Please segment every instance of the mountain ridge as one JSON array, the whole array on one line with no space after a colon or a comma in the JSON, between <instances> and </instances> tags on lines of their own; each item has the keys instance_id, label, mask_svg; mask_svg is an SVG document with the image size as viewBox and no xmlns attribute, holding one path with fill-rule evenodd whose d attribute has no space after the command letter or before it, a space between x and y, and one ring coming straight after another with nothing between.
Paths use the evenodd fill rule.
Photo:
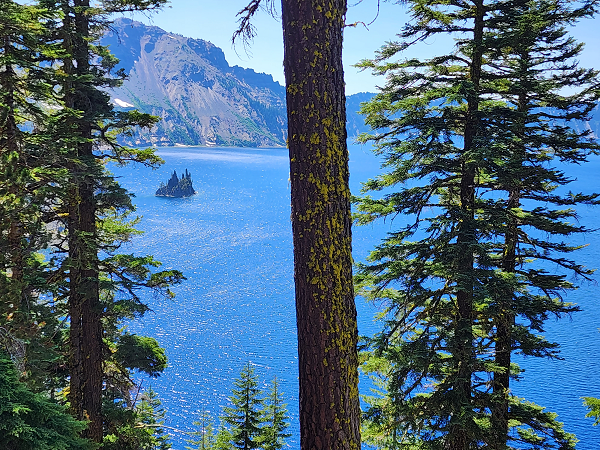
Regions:
<instances>
[{"instance_id":1,"label":"mountain ridge","mask_svg":"<svg viewBox=\"0 0 600 450\"><path fill-rule=\"evenodd\" d=\"M132 136L122 137L124 143L131 145L176 145L284 146L287 130L285 104L285 89L269 75L255 72L251 69L228 65L222 50L208 41L189 38L125 18L116 20L101 41L121 61L118 65L129 76L122 86L111 91L111 97L116 107L125 109L133 107L143 112L159 116L162 120L151 130L135 130Z\"/></svg>"},{"instance_id":2,"label":"mountain ridge","mask_svg":"<svg viewBox=\"0 0 600 450\"><path fill-rule=\"evenodd\" d=\"M230 66L222 50L208 41L190 38L126 18L116 20L101 41L120 61L118 65L128 76L123 85L109 92L116 109L135 108L142 112L155 115L162 118L152 130L135 129L130 136L120 136L121 143L133 146L166 146L187 145L259 147L285 147L287 134L287 119L285 103L285 89L269 75L237 66ZM365 92L346 96L347 133L351 139L369 130L358 111L361 103L368 100L376 94ZM591 113L591 121L575 126L591 129L596 137L600 135L600 107Z\"/></svg>"}]
</instances>

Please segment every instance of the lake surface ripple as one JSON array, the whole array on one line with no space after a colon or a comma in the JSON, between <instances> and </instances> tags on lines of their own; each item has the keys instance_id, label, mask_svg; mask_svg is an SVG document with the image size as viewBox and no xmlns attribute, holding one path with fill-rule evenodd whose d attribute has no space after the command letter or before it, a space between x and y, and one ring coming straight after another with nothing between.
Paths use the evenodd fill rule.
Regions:
<instances>
[{"instance_id":1,"label":"lake surface ripple","mask_svg":"<svg viewBox=\"0 0 600 450\"><path fill-rule=\"evenodd\" d=\"M299 449L296 339L288 157L286 149L192 148L160 148L159 153L167 163L155 171L142 167L112 168L122 185L134 193L137 214L144 217L139 226L146 234L135 239L126 251L154 255L165 267L183 271L188 280L175 288L176 298L169 300L149 295L146 299L153 311L141 320L129 324L130 331L155 337L167 351L170 366L157 380L143 380L158 392L167 413L166 425L184 431L193 431L192 422L198 419L200 410L208 410L216 418L227 401L233 381L247 361L251 361L266 390L273 377L278 377L291 417L289 448ZM528 358L518 362L526 369L521 382L515 385L515 393L558 413L566 428L580 439L579 450L600 449L600 427L593 427L580 398L584 396L600 396L598 353L600 349L598 284L585 282L580 289L569 294L568 300L579 304L583 310L569 319L549 320L545 336L560 343L564 361L551 361ZM366 146L351 146L351 184L356 194L362 182L379 172L379 163ZM185 199L158 198L153 195L161 182L166 182L174 170L180 173L190 170L198 195ZM354 258L361 261L395 223L389 221L371 226L355 227L353 231ZM600 159L576 168L574 175L578 180L573 190L599 191ZM600 234L596 232L578 238L578 242L591 243L574 258L589 267L600 267ZM379 328L373 321L374 307L357 298L360 334L371 334ZM580 210L581 222L591 228L600 223L600 208ZM185 449L185 434L174 432L173 449Z\"/></svg>"}]
</instances>

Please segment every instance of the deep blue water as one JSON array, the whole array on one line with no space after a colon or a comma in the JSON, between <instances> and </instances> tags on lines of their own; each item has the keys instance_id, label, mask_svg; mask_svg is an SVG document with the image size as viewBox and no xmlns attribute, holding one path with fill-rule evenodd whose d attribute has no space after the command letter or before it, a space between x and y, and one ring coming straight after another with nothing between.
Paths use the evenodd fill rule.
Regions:
<instances>
[{"instance_id":1,"label":"deep blue water","mask_svg":"<svg viewBox=\"0 0 600 450\"><path fill-rule=\"evenodd\" d=\"M216 416L227 402L233 380L247 361L251 361L266 389L272 378L277 376L288 404L292 436L288 441L291 449L299 449L299 431L297 421L297 367L292 254L287 149L191 148L165 148L158 151L167 163L155 171L142 167L113 168L123 186L133 192L144 236L134 238L131 248L137 253L153 254L165 267L182 270L188 280L174 289L176 296L173 301L149 295L146 300L154 310L144 318L129 325L130 330L155 337L167 351L170 366L157 380L143 380L157 391L167 412L167 426L189 432L200 410L208 410ZM582 450L600 449L600 427L593 428L580 399L581 395L600 397L597 353L600 349L600 306L597 299L598 284L586 282L578 291L569 294L569 300L580 305L584 310L569 319L548 322L546 337L562 344L564 361L526 359L520 363L526 370L523 381L513 387L517 394L557 412L568 430L577 434ZM179 174L186 169L190 170L198 195L187 199L155 198L154 193L161 181L166 182L175 169ZM367 147L351 146L351 187L356 194L361 182L378 172L379 164ZM354 258L361 261L395 223L389 221L371 226L355 227L353 231ZM570 171L578 180L573 190L600 191L600 159ZM591 244L577 254L576 259L589 267L600 267L600 233L589 233L577 241ZM357 299L360 334L370 334L378 329L373 321L374 307ZM580 212L581 222L593 228L599 223L600 209L583 208ZM172 431L174 449L184 450L186 434Z\"/></svg>"}]
</instances>

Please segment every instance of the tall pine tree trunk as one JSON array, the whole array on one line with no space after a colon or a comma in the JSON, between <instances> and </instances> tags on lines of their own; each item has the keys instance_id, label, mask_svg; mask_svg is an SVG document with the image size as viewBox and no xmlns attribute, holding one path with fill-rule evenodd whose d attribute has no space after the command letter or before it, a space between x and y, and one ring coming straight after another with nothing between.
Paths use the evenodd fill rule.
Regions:
<instances>
[{"instance_id":1,"label":"tall pine tree trunk","mask_svg":"<svg viewBox=\"0 0 600 450\"><path fill-rule=\"evenodd\" d=\"M70 390L69 399L76 419L90 421L84 436L96 442L102 442L101 398L103 378L102 365L102 342L101 307L99 297L99 278L96 224L96 207L94 194L96 162L93 153L91 124L89 119L94 105L90 94L95 89L80 78L89 74L90 66L88 46L89 24L86 16L90 0L74 0L72 17L73 32L66 38L71 45L70 50L75 64L69 68L75 79L67 91L65 102L67 107L83 112L83 116L75 121L75 129L80 141L73 150L75 162L70 167L71 185L68 201L69 278L70 282L69 306L70 322ZM65 17L67 31L71 19Z\"/></svg>"},{"instance_id":2,"label":"tall pine tree trunk","mask_svg":"<svg viewBox=\"0 0 600 450\"><path fill-rule=\"evenodd\" d=\"M495 353L495 363L500 369L493 373L493 386L494 406L491 413L491 421L492 429L495 435L491 448L495 450L503 450L507 447L509 427L510 372L514 339L512 333L515 326L514 286L508 286L498 304L499 311L496 320ZM521 187L521 179L522 167L525 160L525 151L523 147L525 138L525 116L528 112L527 97L523 91L518 94L517 117L514 129L514 135L518 142L512 150L509 163L511 172L516 174L517 178L513 179L507 187L508 199L506 207L508 211L503 255L501 264L504 273L514 275L517 265L517 248L519 241L519 225L517 217L509 211L520 207ZM520 55L522 61L529 61L529 54ZM526 80L521 80L523 85Z\"/></svg>"},{"instance_id":3,"label":"tall pine tree trunk","mask_svg":"<svg viewBox=\"0 0 600 450\"><path fill-rule=\"evenodd\" d=\"M493 407L491 413L491 428L495 436L490 447L495 450L505 450L508 441L509 421L510 370L513 340L512 331L515 325L515 316L513 310L513 289L507 289L498 303L499 310L496 320L495 351L495 363L498 368L493 375ZM508 274L514 274L516 265L517 229L516 219L512 218L507 224L507 231L505 237L505 246L502 264L502 270ZM515 189L509 193L507 209L519 208L519 191Z\"/></svg>"},{"instance_id":4,"label":"tall pine tree trunk","mask_svg":"<svg viewBox=\"0 0 600 450\"><path fill-rule=\"evenodd\" d=\"M348 181L348 152L346 143L344 83L342 61L342 34L346 9L345 0L324 1L282 0L282 13L284 36L284 66L286 79L292 210L299 364L301 449L360 449L357 355L357 326L352 279L350 196Z\"/></svg>"},{"instance_id":5,"label":"tall pine tree trunk","mask_svg":"<svg viewBox=\"0 0 600 450\"><path fill-rule=\"evenodd\" d=\"M475 0L474 4L475 14L473 25L473 49L469 72L471 93L467 95L467 106L464 135L464 142L461 169L460 200L460 217L457 240L457 314L455 320L454 341L452 348L456 377L452 388L454 392L453 408L446 445L449 450L468 450L472 445L473 418L470 413L473 409L472 386L475 358L475 350L473 344L474 296L474 250L477 243L475 216L475 189L477 162L473 155L476 149L479 130L479 87L482 70L484 15L483 0Z\"/></svg>"},{"instance_id":6,"label":"tall pine tree trunk","mask_svg":"<svg viewBox=\"0 0 600 450\"><path fill-rule=\"evenodd\" d=\"M70 327L70 394L69 399L76 418L80 420L91 420L84 436L99 443L102 439L101 399L102 389L102 343L101 308L98 289L98 265L95 242L95 206L93 196L93 190L88 178L76 181L76 185L70 192L73 200L69 203L69 225L70 293L69 297Z\"/></svg>"}]
</instances>

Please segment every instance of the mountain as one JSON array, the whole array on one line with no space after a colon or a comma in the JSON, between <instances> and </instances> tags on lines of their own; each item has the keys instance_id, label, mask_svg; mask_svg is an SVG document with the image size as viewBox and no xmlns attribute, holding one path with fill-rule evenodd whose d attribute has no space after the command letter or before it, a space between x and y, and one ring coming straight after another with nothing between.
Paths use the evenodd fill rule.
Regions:
<instances>
[{"instance_id":1,"label":"mountain","mask_svg":"<svg viewBox=\"0 0 600 450\"><path fill-rule=\"evenodd\" d=\"M587 124L587 128L592 130L594 134L595 138L599 139L600 137L600 104L596 106L594 110L591 114L591 119Z\"/></svg>"},{"instance_id":2,"label":"mountain","mask_svg":"<svg viewBox=\"0 0 600 450\"><path fill-rule=\"evenodd\" d=\"M123 68L128 77L123 86L110 92L116 106L123 108L134 108L158 116L162 119L152 131L136 132L133 137L125 138L128 144L139 145L177 145L285 146L286 129L285 89L273 80L272 76L235 66L229 66L221 49L206 41L188 38L128 19L122 18L117 20L101 40L120 61L119 67Z\"/></svg>"},{"instance_id":3,"label":"mountain","mask_svg":"<svg viewBox=\"0 0 600 450\"><path fill-rule=\"evenodd\" d=\"M372 93L368 93L364 92L351 95L346 97L347 129L348 138L352 139L356 138L359 134L370 131L369 127L364 122L364 116L358 114L361 103L365 102L371 99L375 95Z\"/></svg>"},{"instance_id":4,"label":"mountain","mask_svg":"<svg viewBox=\"0 0 600 450\"><path fill-rule=\"evenodd\" d=\"M285 146L287 127L285 103L285 88L273 80L272 76L228 64L222 50L208 41L189 38L125 18L119 18L101 40L120 61L119 67L123 68L128 77L123 86L110 92L116 108L133 108L158 116L162 119L152 130L136 130L132 136L122 136L123 143L136 146L153 145L196 145L259 146ZM361 115L357 114L361 103L371 98L373 93L359 93L347 97L347 129L350 140L368 130ZM600 137L600 111L597 107L586 126Z\"/></svg>"},{"instance_id":5,"label":"mountain","mask_svg":"<svg viewBox=\"0 0 600 450\"><path fill-rule=\"evenodd\" d=\"M287 122L285 104L285 88L273 80L272 76L236 66L229 65L222 50L208 41L186 37L124 18L116 20L101 41L120 61L118 67L123 69L128 76L122 87L112 90L111 95L115 107L124 109L133 108L158 116L162 119L153 130L136 130L132 136L122 137L124 143L137 146L152 145L216 145L239 146L284 146L287 134ZM347 97L348 134L351 138L366 130L362 117L357 114L359 103L368 99L373 94L361 93Z\"/></svg>"}]
</instances>

